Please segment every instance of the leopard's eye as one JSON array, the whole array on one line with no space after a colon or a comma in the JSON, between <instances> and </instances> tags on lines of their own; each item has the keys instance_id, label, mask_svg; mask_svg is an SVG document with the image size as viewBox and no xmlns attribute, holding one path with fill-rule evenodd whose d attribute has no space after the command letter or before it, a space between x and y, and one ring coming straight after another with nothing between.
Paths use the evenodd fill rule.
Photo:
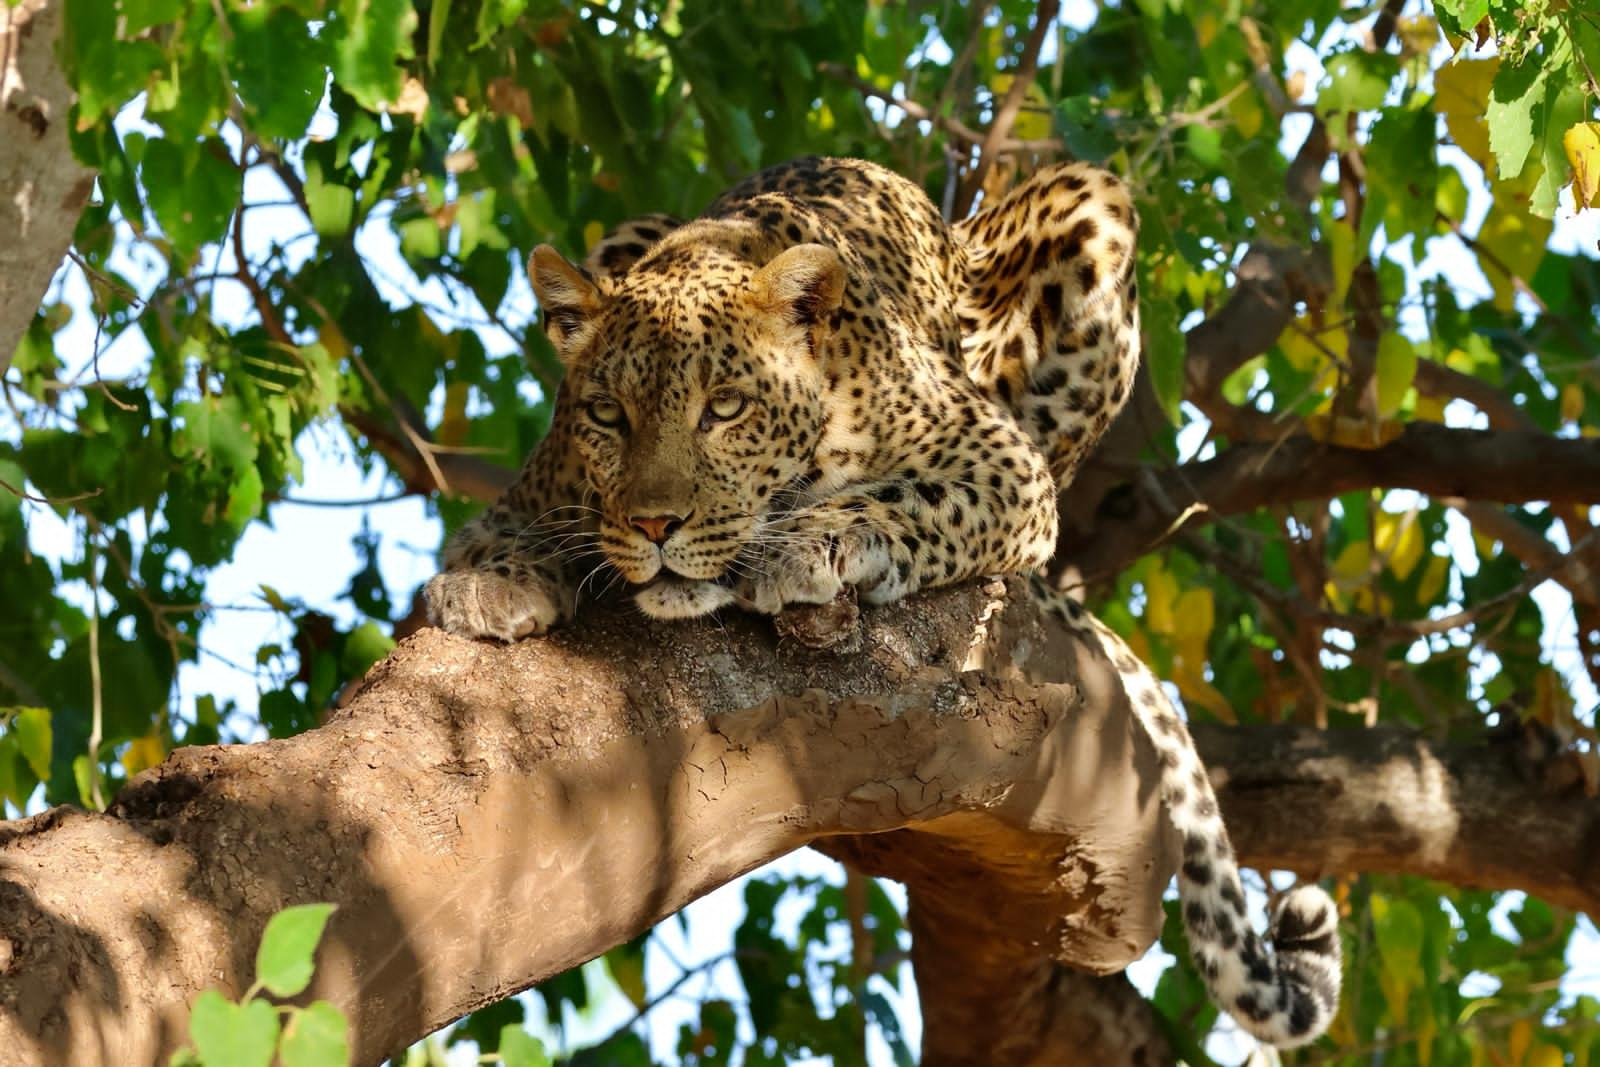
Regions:
<instances>
[{"instance_id":1,"label":"leopard's eye","mask_svg":"<svg viewBox=\"0 0 1600 1067\"><path fill-rule=\"evenodd\" d=\"M704 421L728 421L734 419L744 410L747 401L745 395L738 390L729 388L716 391L710 395L706 403Z\"/></svg>"},{"instance_id":2,"label":"leopard's eye","mask_svg":"<svg viewBox=\"0 0 1600 1067\"><path fill-rule=\"evenodd\" d=\"M612 398L602 396L591 400L588 405L588 414L592 421L603 427L618 427L625 421L625 414L620 404Z\"/></svg>"}]
</instances>

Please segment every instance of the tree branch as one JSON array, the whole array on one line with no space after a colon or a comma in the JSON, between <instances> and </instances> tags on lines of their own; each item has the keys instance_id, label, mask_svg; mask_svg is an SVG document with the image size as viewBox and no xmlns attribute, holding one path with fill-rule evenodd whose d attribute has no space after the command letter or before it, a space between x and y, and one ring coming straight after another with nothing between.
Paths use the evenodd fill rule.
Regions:
<instances>
[{"instance_id":1,"label":"tree branch","mask_svg":"<svg viewBox=\"0 0 1600 1067\"><path fill-rule=\"evenodd\" d=\"M970 146L984 144L986 134L973 129L955 118L926 107L917 102L880 89L856 75L841 63L823 62L818 64L819 71L855 89L865 96L877 99L902 111L915 120L928 122ZM1006 137L997 144L996 152L1001 153L1058 151L1065 146L1059 138L1024 140Z\"/></svg>"},{"instance_id":2,"label":"tree branch","mask_svg":"<svg viewBox=\"0 0 1600 1067\"><path fill-rule=\"evenodd\" d=\"M1235 444L1213 459L1158 471L1147 469L1139 482L1103 505L1091 530L1062 540L1056 556L1072 565L1061 579L1064 587L1116 573L1140 556L1154 550L1184 527L1276 504L1327 498L1362 488L1411 489L1432 497L1457 497L1505 503L1546 501L1581 504L1600 503L1600 449L1587 440L1558 438L1541 433L1452 429L1429 423L1411 423L1393 442L1375 449L1340 448L1298 434L1276 442Z\"/></svg>"},{"instance_id":3,"label":"tree branch","mask_svg":"<svg viewBox=\"0 0 1600 1067\"><path fill-rule=\"evenodd\" d=\"M433 450L425 455L422 449L430 446L426 429L415 423L408 434L368 412L342 405L339 413L346 424L364 437L372 448L381 454L409 493L424 494L447 489L450 493L486 503L494 502L516 477L516 471L469 453ZM398 404L395 408L396 419L408 418L409 414Z\"/></svg>"},{"instance_id":4,"label":"tree branch","mask_svg":"<svg viewBox=\"0 0 1600 1067\"><path fill-rule=\"evenodd\" d=\"M1585 795L1576 758L1536 731L1512 730L1481 741L1434 743L1405 730L1385 727L1323 731L1293 727L1226 727L1202 723L1191 728L1211 774L1240 859L1251 865L1292 870L1311 877L1342 871L1402 873L1487 889L1525 889L1550 902L1600 916L1600 798Z\"/></svg>"},{"instance_id":5,"label":"tree branch","mask_svg":"<svg viewBox=\"0 0 1600 1067\"><path fill-rule=\"evenodd\" d=\"M94 175L75 160L68 139L68 113L74 97L55 57L64 4L50 0L22 0L18 6L0 2L0 190L0 302L0 376L9 368L16 346L38 310L51 279L70 246L76 223L93 187Z\"/></svg>"},{"instance_id":6,"label":"tree branch","mask_svg":"<svg viewBox=\"0 0 1600 1067\"><path fill-rule=\"evenodd\" d=\"M1008 139L1011 128L1036 74L1039 55L1044 39L1054 24L1059 8L1059 0L1039 0L1034 21L1005 98L996 111L979 149L975 165L964 181L959 192L952 217L963 218L970 212L1004 141Z\"/></svg>"},{"instance_id":7,"label":"tree branch","mask_svg":"<svg viewBox=\"0 0 1600 1067\"><path fill-rule=\"evenodd\" d=\"M1069 1025L1057 958L1094 973L1115 973L1144 951L1162 927L1160 896L1177 856L1155 795L1155 750L1130 729L1131 711L1109 665L997 585L965 587L871 613L852 655L817 653L775 640L769 622L731 617L718 626L672 628L600 614L576 630L502 649L423 630L372 672L351 704L317 731L251 746L185 748L128 786L107 816L59 810L0 828L0 1047L19 1065L153 1063L184 1038L187 1003L208 985L236 994L249 985L256 941L270 913L287 904L321 900L338 903L310 996L331 999L352 1019L356 1063L370 1064L464 1014L595 956L741 873L814 840L871 857L874 869L907 882L917 923L942 930L940 968L969 975L1004 964L1039 979L1022 985L945 988L930 977L922 994L925 1017L1031 1018L1034 1044ZM958 1053L930 1043L924 1064L961 1063ZM1023 1039L1015 1063L1050 1059ZM998 926L973 943L974 912Z\"/></svg>"}]
</instances>

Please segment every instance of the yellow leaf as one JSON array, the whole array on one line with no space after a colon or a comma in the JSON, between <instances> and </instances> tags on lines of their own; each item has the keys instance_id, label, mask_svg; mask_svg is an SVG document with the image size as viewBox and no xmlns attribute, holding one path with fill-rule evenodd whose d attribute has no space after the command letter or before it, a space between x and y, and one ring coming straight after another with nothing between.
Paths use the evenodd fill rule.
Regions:
<instances>
[{"instance_id":1,"label":"yellow leaf","mask_svg":"<svg viewBox=\"0 0 1600 1067\"><path fill-rule=\"evenodd\" d=\"M453 382L447 387L443 411L436 433L436 438L439 443L449 446L459 446L465 441L469 425L466 409L471 387L466 382Z\"/></svg>"},{"instance_id":2,"label":"yellow leaf","mask_svg":"<svg viewBox=\"0 0 1600 1067\"><path fill-rule=\"evenodd\" d=\"M1134 629L1127 637L1127 643L1137 658L1142 662L1147 664L1153 661L1149 640L1143 629Z\"/></svg>"},{"instance_id":3,"label":"yellow leaf","mask_svg":"<svg viewBox=\"0 0 1600 1067\"><path fill-rule=\"evenodd\" d=\"M1402 50L1404 55L1427 55L1439 40L1440 32L1437 21L1429 15L1417 15L1398 19L1398 31L1402 44Z\"/></svg>"},{"instance_id":4,"label":"yellow leaf","mask_svg":"<svg viewBox=\"0 0 1600 1067\"><path fill-rule=\"evenodd\" d=\"M1535 676L1534 697L1531 710L1532 717L1547 725L1554 725L1567 719L1572 708L1572 699L1560 674L1550 667L1544 666L1539 669Z\"/></svg>"},{"instance_id":5,"label":"yellow leaf","mask_svg":"<svg viewBox=\"0 0 1600 1067\"><path fill-rule=\"evenodd\" d=\"M1412 384L1418 359L1415 345L1397 332L1392 331L1384 333L1378 344L1376 373L1378 415L1387 417L1396 413Z\"/></svg>"},{"instance_id":6,"label":"yellow leaf","mask_svg":"<svg viewBox=\"0 0 1600 1067\"><path fill-rule=\"evenodd\" d=\"M1582 386L1576 382L1570 382L1562 388L1560 399L1560 416L1562 421L1568 423L1576 423L1580 420L1584 407L1585 400Z\"/></svg>"},{"instance_id":7,"label":"yellow leaf","mask_svg":"<svg viewBox=\"0 0 1600 1067\"><path fill-rule=\"evenodd\" d=\"M1348 289L1356 261L1356 231L1347 221L1340 219L1326 226L1325 237L1329 249L1332 269L1332 289L1327 304L1328 308L1344 308Z\"/></svg>"},{"instance_id":8,"label":"yellow leaf","mask_svg":"<svg viewBox=\"0 0 1600 1067\"><path fill-rule=\"evenodd\" d=\"M1215 13L1207 12L1197 16L1194 20L1193 24L1197 42L1202 49L1209 48L1217 36L1220 21Z\"/></svg>"},{"instance_id":9,"label":"yellow leaf","mask_svg":"<svg viewBox=\"0 0 1600 1067\"><path fill-rule=\"evenodd\" d=\"M1474 526L1473 537L1479 560L1492 560L1498 556L1500 549L1499 543L1496 539L1482 534Z\"/></svg>"},{"instance_id":10,"label":"yellow leaf","mask_svg":"<svg viewBox=\"0 0 1600 1067\"><path fill-rule=\"evenodd\" d=\"M1204 654L1204 646L1214 627L1214 594L1210 588L1201 587L1184 591L1177 599L1174 609L1173 634L1175 639L1186 644L1198 642L1201 650L1200 659Z\"/></svg>"},{"instance_id":11,"label":"yellow leaf","mask_svg":"<svg viewBox=\"0 0 1600 1067\"><path fill-rule=\"evenodd\" d=\"M1349 581L1364 580L1370 572L1371 564L1371 543L1364 540L1347 543L1333 564L1331 570L1335 577Z\"/></svg>"},{"instance_id":12,"label":"yellow leaf","mask_svg":"<svg viewBox=\"0 0 1600 1067\"><path fill-rule=\"evenodd\" d=\"M1237 718L1229 702L1204 676L1202 666L1182 657L1174 656L1174 681L1187 704L1205 710L1220 721L1231 724L1236 723Z\"/></svg>"},{"instance_id":13,"label":"yellow leaf","mask_svg":"<svg viewBox=\"0 0 1600 1067\"><path fill-rule=\"evenodd\" d=\"M1306 416L1304 424L1308 435L1314 439L1343 447L1371 450L1383 447L1403 434L1405 425L1397 419L1384 419L1370 420L1346 416L1335 416L1325 410Z\"/></svg>"},{"instance_id":14,"label":"yellow leaf","mask_svg":"<svg viewBox=\"0 0 1600 1067\"><path fill-rule=\"evenodd\" d=\"M1552 220L1535 217L1527 209L1525 198L1519 202L1519 189L1511 188L1512 183L1496 183L1492 189L1495 200L1493 208L1480 229L1476 239L1478 245L1492 254L1497 262L1482 265L1494 289L1496 308L1508 312L1513 309L1516 288L1507 272L1526 282L1531 279L1543 258L1552 228ZM1523 172L1540 169L1532 165Z\"/></svg>"},{"instance_id":15,"label":"yellow leaf","mask_svg":"<svg viewBox=\"0 0 1600 1067\"><path fill-rule=\"evenodd\" d=\"M1563 1052L1555 1046L1541 1043L1533 1048L1526 1059L1527 1067L1561 1067L1566 1063Z\"/></svg>"},{"instance_id":16,"label":"yellow leaf","mask_svg":"<svg viewBox=\"0 0 1600 1067\"><path fill-rule=\"evenodd\" d=\"M1533 1033L1533 1022L1527 1019L1518 1019L1510 1028L1508 1038L1508 1060L1512 1067L1522 1067L1527 1053L1531 1045Z\"/></svg>"},{"instance_id":17,"label":"yellow leaf","mask_svg":"<svg viewBox=\"0 0 1600 1067\"><path fill-rule=\"evenodd\" d=\"M163 740L159 734L152 734L132 740L120 760L129 778L150 767L158 766L164 759L167 753Z\"/></svg>"},{"instance_id":18,"label":"yellow leaf","mask_svg":"<svg viewBox=\"0 0 1600 1067\"><path fill-rule=\"evenodd\" d=\"M1450 563L1448 559L1437 556L1430 556L1417 590L1418 600L1423 603L1431 603L1442 592L1449 575Z\"/></svg>"},{"instance_id":19,"label":"yellow leaf","mask_svg":"<svg viewBox=\"0 0 1600 1067\"><path fill-rule=\"evenodd\" d=\"M1413 409L1413 421L1424 421L1438 423L1444 423L1444 412L1448 402L1447 398L1427 395L1419 395Z\"/></svg>"},{"instance_id":20,"label":"yellow leaf","mask_svg":"<svg viewBox=\"0 0 1600 1067\"><path fill-rule=\"evenodd\" d=\"M1145 618L1147 627L1152 633L1169 634L1174 631L1174 610L1178 595L1177 581L1174 576L1157 561L1143 580L1146 596Z\"/></svg>"},{"instance_id":21,"label":"yellow leaf","mask_svg":"<svg viewBox=\"0 0 1600 1067\"><path fill-rule=\"evenodd\" d=\"M1320 337L1314 337L1317 329L1308 317L1300 317L1282 332L1277 342L1280 350L1291 365L1299 372L1308 373L1323 366L1328 357L1324 349L1331 346L1319 345ZM1342 337L1344 331L1329 331Z\"/></svg>"},{"instance_id":22,"label":"yellow leaf","mask_svg":"<svg viewBox=\"0 0 1600 1067\"><path fill-rule=\"evenodd\" d=\"M1247 139L1253 139L1263 126L1264 116L1263 108L1254 93L1245 92L1234 98L1229 107L1230 114L1240 134Z\"/></svg>"},{"instance_id":23,"label":"yellow leaf","mask_svg":"<svg viewBox=\"0 0 1600 1067\"><path fill-rule=\"evenodd\" d=\"M1573 170L1571 187L1576 209L1581 210L1587 207L1600 206L1600 122L1580 122L1568 129L1563 136L1563 147Z\"/></svg>"},{"instance_id":24,"label":"yellow leaf","mask_svg":"<svg viewBox=\"0 0 1600 1067\"><path fill-rule=\"evenodd\" d=\"M1036 81L1030 81L1021 106L1012 125L1012 137L1022 140L1038 140L1048 138L1051 134L1051 105L1048 97ZM1007 73L999 73L994 76L992 87L997 99L1005 98L1014 81L1014 75Z\"/></svg>"},{"instance_id":25,"label":"yellow leaf","mask_svg":"<svg viewBox=\"0 0 1600 1067\"><path fill-rule=\"evenodd\" d=\"M593 249L604 237L605 229L602 223L598 221L592 221L584 226L583 235L586 251Z\"/></svg>"},{"instance_id":26,"label":"yellow leaf","mask_svg":"<svg viewBox=\"0 0 1600 1067\"><path fill-rule=\"evenodd\" d=\"M1414 1014L1421 1015L1414 1024L1415 1046L1419 1067L1430 1067L1432 1061L1433 1045L1438 1032L1438 1025L1430 997L1419 998L1418 1009Z\"/></svg>"},{"instance_id":27,"label":"yellow leaf","mask_svg":"<svg viewBox=\"0 0 1600 1067\"><path fill-rule=\"evenodd\" d=\"M1389 570L1402 580L1409 576L1421 559L1423 552L1423 540L1418 523L1406 515L1398 515L1380 511L1376 517L1375 547L1389 562Z\"/></svg>"},{"instance_id":28,"label":"yellow leaf","mask_svg":"<svg viewBox=\"0 0 1600 1067\"><path fill-rule=\"evenodd\" d=\"M1484 116L1491 86L1499 67L1499 57L1485 59L1457 60L1442 67L1435 73L1435 109L1445 117L1447 130L1457 145L1490 175L1494 174L1494 165L1489 149L1487 127Z\"/></svg>"}]
</instances>

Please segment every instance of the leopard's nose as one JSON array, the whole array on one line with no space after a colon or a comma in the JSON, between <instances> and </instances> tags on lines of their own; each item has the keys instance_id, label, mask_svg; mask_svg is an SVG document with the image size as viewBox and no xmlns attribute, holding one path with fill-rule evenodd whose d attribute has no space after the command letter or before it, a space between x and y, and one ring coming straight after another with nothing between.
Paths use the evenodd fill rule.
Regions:
<instances>
[{"instance_id":1,"label":"leopard's nose","mask_svg":"<svg viewBox=\"0 0 1600 1067\"><path fill-rule=\"evenodd\" d=\"M639 531L654 544L661 545L685 524L686 518L675 514L666 514L651 516L630 516L629 521L630 525Z\"/></svg>"}]
</instances>

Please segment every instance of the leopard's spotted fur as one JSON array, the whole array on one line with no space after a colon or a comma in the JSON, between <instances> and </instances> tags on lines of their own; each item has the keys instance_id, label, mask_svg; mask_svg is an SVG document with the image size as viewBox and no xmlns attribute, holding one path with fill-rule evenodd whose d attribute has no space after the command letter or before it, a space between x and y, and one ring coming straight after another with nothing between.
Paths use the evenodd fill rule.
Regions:
<instances>
[{"instance_id":1,"label":"leopard's spotted fur","mask_svg":"<svg viewBox=\"0 0 1600 1067\"><path fill-rule=\"evenodd\" d=\"M608 567L636 588L637 603L655 618L697 617L733 603L771 614L789 603L826 603L848 585L874 603L977 575L1028 570L1047 562L1055 547L1056 494L1129 396L1138 357L1134 211L1127 190L1111 175L1083 164L1047 168L968 220L947 226L921 189L872 163L807 158L760 173L719 198L699 219L682 224L662 215L635 221L599 243L580 270L546 247L535 251L529 268L550 336L568 367L550 432L505 497L453 540L427 593L432 619L453 631L508 640L542 631L572 613L582 578ZM1072 609L1068 614L1117 666L1162 760L1164 799L1186 843L1180 890L1197 961L1218 1000L1255 1034L1280 1045L1302 1044L1326 1028L1338 999L1338 943L1333 905L1319 889L1297 890L1275 916L1275 954L1243 923L1240 881L1203 767L1159 685L1110 631Z\"/></svg>"}]
</instances>

